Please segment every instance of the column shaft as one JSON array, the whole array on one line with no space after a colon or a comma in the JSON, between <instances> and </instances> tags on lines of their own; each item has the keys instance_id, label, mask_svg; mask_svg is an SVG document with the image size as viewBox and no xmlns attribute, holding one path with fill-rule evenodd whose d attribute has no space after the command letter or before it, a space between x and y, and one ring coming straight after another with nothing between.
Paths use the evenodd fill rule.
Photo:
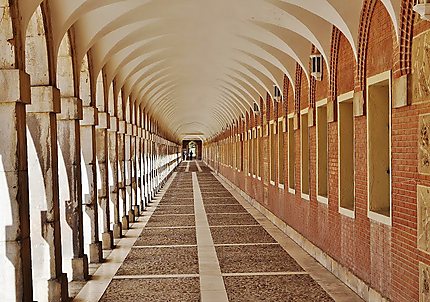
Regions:
<instances>
[{"instance_id":1,"label":"column shaft","mask_svg":"<svg viewBox=\"0 0 430 302\"><path fill-rule=\"evenodd\" d=\"M0 119L0 141L5 143L0 144L0 191L2 195L0 206L2 217L0 221L0 266L2 270L0 277L0 283L7 291L2 292L2 298L6 301L33 301L30 232L27 152L26 121L25 105L30 101L30 80L28 75L19 70L0 70Z\"/></svg>"},{"instance_id":2,"label":"column shaft","mask_svg":"<svg viewBox=\"0 0 430 302\"><path fill-rule=\"evenodd\" d=\"M125 136L124 144L125 150L125 184L126 196L128 207L127 205L129 221L131 223L135 221L134 213L133 209L133 205L132 182L132 148L131 144L132 140L131 125L127 123L127 130Z\"/></svg>"},{"instance_id":3,"label":"column shaft","mask_svg":"<svg viewBox=\"0 0 430 302\"><path fill-rule=\"evenodd\" d=\"M82 172L84 176L83 183L85 184L83 194L83 203L85 206L85 211L89 219L90 229L85 231L89 232L90 250L89 248L90 262L94 263L98 263L102 261L102 244L99 238L98 210L97 201L97 183L96 150L95 126L98 118L96 110L92 107L83 107L83 119L81 122L81 141L86 143L81 143L81 149L84 166L82 166Z\"/></svg>"},{"instance_id":4,"label":"column shaft","mask_svg":"<svg viewBox=\"0 0 430 302\"><path fill-rule=\"evenodd\" d=\"M97 148L96 152L97 156L99 177L98 189L98 203L101 210L102 226L101 224L102 232L102 245L103 249L112 249L113 245L113 233L110 229L110 212L108 188L109 188L108 161L108 143L107 118L107 114L99 112L99 126L97 126L96 133L96 142ZM102 126L100 123L103 120Z\"/></svg>"},{"instance_id":5,"label":"column shaft","mask_svg":"<svg viewBox=\"0 0 430 302\"><path fill-rule=\"evenodd\" d=\"M27 107L27 125L29 133L28 145L30 204L31 230L33 266L33 279L35 299L39 301L68 301L68 289L67 276L62 273L62 256L60 218L58 168L57 127L56 113L60 111L60 95L59 90L51 86L31 87L32 104Z\"/></svg>"},{"instance_id":6,"label":"column shaft","mask_svg":"<svg viewBox=\"0 0 430 302\"><path fill-rule=\"evenodd\" d=\"M118 173L118 142L117 125L117 121L115 117L111 117L110 128L108 132L109 144L109 159L110 175L109 179L110 191L110 196L113 206L113 221L114 225L113 232L114 238L121 238L122 234L122 224L120 220L120 211Z\"/></svg>"},{"instance_id":7,"label":"column shaft","mask_svg":"<svg viewBox=\"0 0 430 302\"><path fill-rule=\"evenodd\" d=\"M62 162L59 163L64 168L59 171L60 179L60 207L62 211L60 215L62 223L63 254L64 260L71 259L72 277L73 280L86 280L88 277L88 259L84 251L82 196L81 159L80 149L81 148L79 119L82 119L82 101L76 98L61 98L61 113L57 115L57 126L58 140Z\"/></svg>"},{"instance_id":8,"label":"column shaft","mask_svg":"<svg viewBox=\"0 0 430 302\"><path fill-rule=\"evenodd\" d=\"M119 188L118 186L119 191L120 205L122 212L122 226L123 230L129 230L129 219L127 206L126 189L126 174L125 151L125 124L124 120L119 122L118 143L118 153L119 171L118 176L119 174Z\"/></svg>"}]
</instances>

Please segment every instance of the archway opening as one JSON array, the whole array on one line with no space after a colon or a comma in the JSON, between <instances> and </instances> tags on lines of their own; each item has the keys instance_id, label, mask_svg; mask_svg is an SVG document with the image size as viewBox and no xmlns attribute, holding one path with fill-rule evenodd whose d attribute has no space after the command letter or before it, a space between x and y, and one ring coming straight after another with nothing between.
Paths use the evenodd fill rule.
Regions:
<instances>
[{"instance_id":1,"label":"archway opening","mask_svg":"<svg viewBox=\"0 0 430 302\"><path fill-rule=\"evenodd\" d=\"M182 146L182 151L183 159L186 160L201 160L202 158L202 141L200 140L184 140Z\"/></svg>"}]
</instances>

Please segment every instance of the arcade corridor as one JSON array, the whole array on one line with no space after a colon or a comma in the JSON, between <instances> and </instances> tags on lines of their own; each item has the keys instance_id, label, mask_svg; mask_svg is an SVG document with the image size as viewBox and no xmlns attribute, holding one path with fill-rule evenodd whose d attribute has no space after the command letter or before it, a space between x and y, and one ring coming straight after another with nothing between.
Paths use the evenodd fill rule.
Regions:
<instances>
[{"instance_id":1,"label":"arcade corridor","mask_svg":"<svg viewBox=\"0 0 430 302\"><path fill-rule=\"evenodd\" d=\"M149 206L147 212L134 223L124 239L120 239L117 244L119 251L112 253L93 276L94 281L89 281L73 301L79 302L154 301L179 301L183 302L206 301L224 302L229 301L298 301L307 302L311 301L326 302L330 301L351 302L362 300L298 246L207 167L203 162L189 161L180 165L153 202Z\"/></svg>"},{"instance_id":2,"label":"arcade corridor","mask_svg":"<svg viewBox=\"0 0 430 302\"><path fill-rule=\"evenodd\" d=\"M430 0L0 0L0 302L22 302L119 301L304 301L430 302Z\"/></svg>"}]
</instances>

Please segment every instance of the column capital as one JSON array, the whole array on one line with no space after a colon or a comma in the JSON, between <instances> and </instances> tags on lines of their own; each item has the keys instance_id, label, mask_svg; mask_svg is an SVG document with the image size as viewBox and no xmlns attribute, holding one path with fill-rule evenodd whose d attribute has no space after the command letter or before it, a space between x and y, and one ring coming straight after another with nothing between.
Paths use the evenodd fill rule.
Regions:
<instances>
[{"instance_id":1,"label":"column capital","mask_svg":"<svg viewBox=\"0 0 430 302\"><path fill-rule=\"evenodd\" d=\"M121 119L118 123L118 133L121 134L125 134L126 132L126 122L122 120Z\"/></svg>"},{"instance_id":2,"label":"column capital","mask_svg":"<svg viewBox=\"0 0 430 302\"><path fill-rule=\"evenodd\" d=\"M90 106L89 107L85 106L83 108L83 118L80 122L80 125L83 126L93 126L98 125L98 109Z\"/></svg>"},{"instance_id":3,"label":"column capital","mask_svg":"<svg viewBox=\"0 0 430 302\"><path fill-rule=\"evenodd\" d=\"M126 135L131 136L133 135L133 126L132 124L127 122L126 125Z\"/></svg>"},{"instance_id":4,"label":"column capital","mask_svg":"<svg viewBox=\"0 0 430 302\"><path fill-rule=\"evenodd\" d=\"M57 87L51 86L31 86L31 104L26 108L27 112L36 113L61 113L61 102L60 91Z\"/></svg>"},{"instance_id":5,"label":"column capital","mask_svg":"<svg viewBox=\"0 0 430 302\"><path fill-rule=\"evenodd\" d=\"M110 122L109 121L109 126L108 130L113 132L117 132L118 130L118 118L115 116L109 116Z\"/></svg>"},{"instance_id":6,"label":"column capital","mask_svg":"<svg viewBox=\"0 0 430 302\"><path fill-rule=\"evenodd\" d=\"M107 129L109 128L110 118L109 113L105 112L98 111L98 123L97 128L100 129Z\"/></svg>"},{"instance_id":7,"label":"column capital","mask_svg":"<svg viewBox=\"0 0 430 302\"><path fill-rule=\"evenodd\" d=\"M0 72L0 87L3 87L0 90L0 103L19 102L26 104L30 104L31 99L30 86L30 76L22 70L17 69L13 69L9 70L1 69Z\"/></svg>"},{"instance_id":8,"label":"column capital","mask_svg":"<svg viewBox=\"0 0 430 302\"><path fill-rule=\"evenodd\" d=\"M80 120L83 118L82 105L82 100L76 97L61 97L60 102L61 100L61 112L57 114L57 119L60 120Z\"/></svg>"},{"instance_id":9,"label":"column capital","mask_svg":"<svg viewBox=\"0 0 430 302\"><path fill-rule=\"evenodd\" d=\"M140 127L137 127L137 136L141 138L143 135L143 131L141 130L144 130Z\"/></svg>"}]
</instances>

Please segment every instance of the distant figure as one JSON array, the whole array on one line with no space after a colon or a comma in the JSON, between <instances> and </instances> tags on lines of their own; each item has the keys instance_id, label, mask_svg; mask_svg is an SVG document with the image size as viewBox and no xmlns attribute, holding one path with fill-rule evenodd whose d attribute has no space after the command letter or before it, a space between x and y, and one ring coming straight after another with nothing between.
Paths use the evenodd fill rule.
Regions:
<instances>
[{"instance_id":1,"label":"distant figure","mask_svg":"<svg viewBox=\"0 0 430 302\"><path fill-rule=\"evenodd\" d=\"M185 149L183 152L183 160L184 160L188 159L185 157L187 157L187 153Z\"/></svg>"},{"instance_id":2,"label":"distant figure","mask_svg":"<svg viewBox=\"0 0 430 302\"><path fill-rule=\"evenodd\" d=\"M193 154L192 149L189 154L189 155L190 158L188 159L192 160L193 158Z\"/></svg>"}]
</instances>

